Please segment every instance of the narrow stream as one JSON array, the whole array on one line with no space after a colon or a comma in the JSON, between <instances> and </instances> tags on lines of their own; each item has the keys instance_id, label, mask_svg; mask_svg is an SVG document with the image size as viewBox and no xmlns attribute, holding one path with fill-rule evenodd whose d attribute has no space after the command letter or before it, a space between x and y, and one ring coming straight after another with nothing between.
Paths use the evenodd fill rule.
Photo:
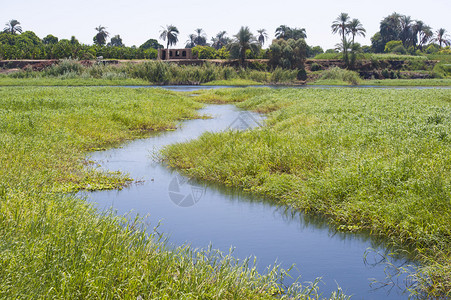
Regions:
<instances>
[{"instance_id":1,"label":"narrow stream","mask_svg":"<svg viewBox=\"0 0 451 300\"><path fill-rule=\"evenodd\" d=\"M366 256L367 249L371 248L384 253L384 248L368 236L361 234L336 233L321 219L308 217L261 197L254 196L239 190L216 185L190 181L179 174L154 161L150 156L163 146L196 138L206 131L221 131L229 128L240 129L261 125L262 121L260 115L240 110L232 105L210 105L199 111L214 118L208 119L191 120L182 122L177 130L159 134L149 138L130 142L122 147L105 151L92 153L90 159L98 161L105 169L129 173L134 179L142 181L120 191L100 191L82 194L100 210L107 210L112 208L120 215L126 215L131 219L137 214L145 218L149 225L149 233L160 222L158 231L169 237L169 242L177 245L188 244L195 248L207 248L211 242L213 247L226 252L232 247L234 256L241 259L256 255L259 271L264 272L268 266L276 262L286 268L296 264L290 274L294 279L287 279L288 284L301 275L300 282L314 281L318 277L322 277L319 290L326 296L336 289L338 284L349 295L353 295L353 299L407 299L409 294L405 291L406 275L392 279L396 282L383 287L379 284L371 286L372 278L385 282L385 263L376 263L381 257L372 251ZM403 259L395 259L391 262L399 266L409 262Z\"/></svg>"}]
</instances>

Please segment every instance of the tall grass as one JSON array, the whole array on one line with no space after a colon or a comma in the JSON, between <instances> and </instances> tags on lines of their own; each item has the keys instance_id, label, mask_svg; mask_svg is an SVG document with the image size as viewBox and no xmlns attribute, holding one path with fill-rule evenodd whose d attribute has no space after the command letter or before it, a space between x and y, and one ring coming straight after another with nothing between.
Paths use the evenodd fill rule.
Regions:
<instances>
[{"instance_id":1,"label":"tall grass","mask_svg":"<svg viewBox=\"0 0 451 300\"><path fill-rule=\"evenodd\" d=\"M358 73L357 72L339 68L340 67L334 67L332 68L324 71L321 76L320 80L330 80L342 82L349 84L355 85L360 84L361 80Z\"/></svg>"},{"instance_id":2,"label":"tall grass","mask_svg":"<svg viewBox=\"0 0 451 300\"><path fill-rule=\"evenodd\" d=\"M1 77L7 78L22 79L26 78L45 79L50 78L73 81L78 80L101 79L109 85L107 81L136 80L142 80L150 84L201 84L216 81L239 79L244 80L250 80L261 83L267 83L271 82L278 83L284 82L287 83L296 81L296 72L288 70L277 69L273 72L249 69L235 68L228 66L220 66L213 64L206 63L200 66L186 65L179 65L171 63L159 61L147 61L139 63L131 63L116 65L107 65L95 64L91 66L83 66L78 61L67 59L40 72L29 70L24 70L6 75ZM6 81L3 78L2 83Z\"/></svg>"},{"instance_id":3,"label":"tall grass","mask_svg":"<svg viewBox=\"0 0 451 300\"><path fill-rule=\"evenodd\" d=\"M417 274L421 289L432 297L451 296L450 274L451 240L451 134L451 90L412 90L336 89L285 90L253 89L208 91L195 98L200 101L215 102L240 102L239 107L269 113L266 127L244 132L230 131L219 133L206 133L197 140L169 146L163 151L162 156L169 165L183 169L189 176L223 183L270 196L282 202L309 213L321 214L340 229L353 231L364 230L386 238L388 244L407 249L415 249L409 254L424 262L425 268Z\"/></svg>"},{"instance_id":4,"label":"tall grass","mask_svg":"<svg viewBox=\"0 0 451 300\"><path fill-rule=\"evenodd\" d=\"M294 285L285 289L279 282L287 274L277 267L269 268L266 275L258 274L252 262L238 262L233 257L210 249L194 250L187 247L169 248L155 236L145 234L140 219L128 223L125 218L109 213L101 215L83 200L66 193L81 190L119 188L131 180L126 174L104 173L84 159L85 151L114 146L130 139L146 136L150 132L174 128L180 119L199 117L195 110L203 105L179 94L159 89L93 88L54 88L0 87L0 299L39 298L86 299L259 299L290 298L307 299L311 294L315 299L320 297L317 285L306 286ZM333 298L345 299L344 295L339 292Z\"/></svg>"}]
</instances>

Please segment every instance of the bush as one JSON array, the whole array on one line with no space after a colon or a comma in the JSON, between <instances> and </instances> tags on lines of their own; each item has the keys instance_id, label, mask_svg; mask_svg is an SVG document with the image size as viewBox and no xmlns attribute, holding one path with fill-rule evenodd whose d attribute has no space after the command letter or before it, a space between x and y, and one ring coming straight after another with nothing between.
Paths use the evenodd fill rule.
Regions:
<instances>
[{"instance_id":1,"label":"bush","mask_svg":"<svg viewBox=\"0 0 451 300\"><path fill-rule=\"evenodd\" d=\"M322 69L320 65L316 63L313 63L311 66L311 71L318 71Z\"/></svg>"},{"instance_id":2,"label":"bush","mask_svg":"<svg viewBox=\"0 0 451 300\"><path fill-rule=\"evenodd\" d=\"M323 72L321 79L330 80L337 80L347 82L352 84L355 85L359 84L361 79L360 78L359 74L357 72L343 69L341 69L338 67L334 67Z\"/></svg>"},{"instance_id":3,"label":"bush","mask_svg":"<svg viewBox=\"0 0 451 300\"><path fill-rule=\"evenodd\" d=\"M384 52L388 53L393 52L393 49L397 48L395 47L404 46L403 45L402 41L398 40L394 40L386 43L385 47ZM405 51L405 48L403 47L404 49Z\"/></svg>"},{"instance_id":4,"label":"bush","mask_svg":"<svg viewBox=\"0 0 451 300\"><path fill-rule=\"evenodd\" d=\"M65 73L70 73L81 74L83 70L83 66L76 60L70 59L64 59L57 64L56 64L49 67L45 70L46 75L55 76L59 76L67 74Z\"/></svg>"},{"instance_id":5,"label":"bush","mask_svg":"<svg viewBox=\"0 0 451 300\"><path fill-rule=\"evenodd\" d=\"M403 45L399 45L395 47L394 47L391 52L393 53L402 54L406 54L407 52Z\"/></svg>"}]
</instances>

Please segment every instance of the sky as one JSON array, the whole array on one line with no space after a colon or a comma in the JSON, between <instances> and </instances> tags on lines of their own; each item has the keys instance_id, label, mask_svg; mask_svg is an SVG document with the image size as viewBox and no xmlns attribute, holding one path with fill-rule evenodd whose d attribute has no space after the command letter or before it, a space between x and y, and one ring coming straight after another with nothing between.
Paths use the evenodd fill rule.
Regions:
<instances>
[{"instance_id":1,"label":"sky","mask_svg":"<svg viewBox=\"0 0 451 300\"><path fill-rule=\"evenodd\" d=\"M95 33L95 28L100 25L105 26L111 37L119 34L126 46L140 45L150 38L158 39L163 26L173 24L179 29L179 43L174 47L183 49L190 34L194 33L196 28L202 28L207 35L208 41L220 31L226 31L230 37L237 33L241 26L248 26L255 35L258 29L267 29L269 40L264 47L268 47L274 36L275 29L280 25L292 27L305 28L307 33L307 43L312 46L321 46L324 50L335 47L340 37L331 33L331 24L341 12L346 12L353 18L358 18L367 31L366 38L359 37L355 40L363 45L371 45L370 39L379 29L379 23L385 17L394 12L410 16L415 20L421 20L432 28L434 32L443 27L451 34L451 0L379 0L375 1L359 0L324 0L320 1L286 0L269 1L261 0L228 0L224 1L188 0L143 1L135 0L79 0L75 1L53 0L33 0L11 1L2 0L0 7L0 21L2 25L13 19L19 20L24 31L29 30L33 31L41 38L49 34L68 39L74 34L81 43L92 44Z\"/></svg>"}]
</instances>

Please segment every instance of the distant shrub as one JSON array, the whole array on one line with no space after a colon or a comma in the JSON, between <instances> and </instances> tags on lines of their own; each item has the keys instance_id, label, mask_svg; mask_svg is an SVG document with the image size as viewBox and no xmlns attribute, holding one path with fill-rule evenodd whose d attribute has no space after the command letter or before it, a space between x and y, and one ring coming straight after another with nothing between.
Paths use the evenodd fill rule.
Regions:
<instances>
[{"instance_id":1,"label":"distant shrub","mask_svg":"<svg viewBox=\"0 0 451 300\"><path fill-rule=\"evenodd\" d=\"M296 79L298 71L296 70L285 70L279 67L275 69L271 75L271 82L275 83L286 82L294 81Z\"/></svg>"},{"instance_id":2,"label":"distant shrub","mask_svg":"<svg viewBox=\"0 0 451 300\"><path fill-rule=\"evenodd\" d=\"M306 69L299 69L296 76L297 80L300 80L305 81L307 78L307 74L305 70Z\"/></svg>"},{"instance_id":3,"label":"distant shrub","mask_svg":"<svg viewBox=\"0 0 451 300\"><path fill-rule=\"evenodd\" d=\"M59 76L67 74L65 73L70 73L81 74L83 70L83 66L76 60L70 59L63 59L57 64L55 64L47 68L46 67L45 73L46 75L55 76Z\"/></svg>"},{"instance_id":4,"label":"distant shrub","mask_svg":"<svg viewBox=\"0 0 451 300\"><path fill-rule=\"evenodd\" d=\"M323 72L321 79L334 80L338 80L350 83L354 85L355 85L359 84L361 79L360 78L359 74L357 72L343 69L341 69L338 67L334 67Z\"/></svg>"},{"instance_id":5,"label":"distant shrub","mask_svg":"<svg viewBox=\"0 0 451 300\"><path fill-rule=\"evenodd\" d=\"M316 63L313 63L311 66L311 71L318 71L322 69L320 65Z\"/></svg>"},{"instance_id":6,"label":"distant shrub","mask_svg":"<svg viewBox=\"0 0 451 300\"><path fill-rule=\"evenodd\" d=\"M217 58L217 51L215 48L208 46L194 46L196 47L192 48L192 52L193 56L198 58L199 59L213 59Z\"/></svg>"},{"instance_id":7,"label":"distant shrub","mask_svg":"<svg viewBox=\"0 0 451 300\"><path fill-rule=\"evenodd\" d=\"M394 47L391 52L393 53L402 54L406 54L407 52L403 45L399 45L395 47Z\"/></svg>"},{"instance_id":8,"label":"distant shrub","mask_svg":"<svg viewBox=\"0 0 451 300\"><path fill-rule=\"evenodd\" d=\"M384 52L388 53L393 52L393 49L400 46L403 46L403 44L401 40L393 40L388 42L387 42L385 46Z\"/></svg>"}]
</instances>

